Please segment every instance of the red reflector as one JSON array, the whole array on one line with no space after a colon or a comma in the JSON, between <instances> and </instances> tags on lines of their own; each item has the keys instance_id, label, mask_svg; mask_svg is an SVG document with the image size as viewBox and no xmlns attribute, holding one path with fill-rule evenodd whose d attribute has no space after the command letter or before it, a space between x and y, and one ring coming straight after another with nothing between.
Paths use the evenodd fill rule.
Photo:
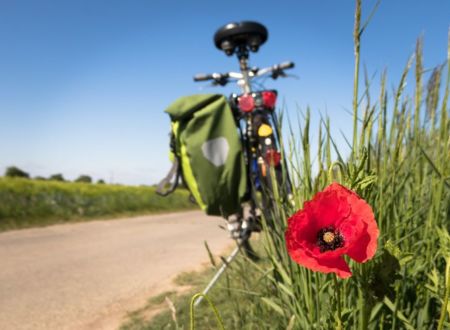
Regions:
<instances>
[{"instance_id":1,"label":"red reflector","mask_svg":"<svg viewBox=\"0 0 450 330\"><path fill-rule=\"evenodd\" d=\"M262 94L264 106L268 108L274 108L276 101L277 96L274 92L270 91L263 91Z\"/></svg>"},{"instance_id":2,"label":"red reflector","mask_svg":"<svg viewBox=\"0 0 450 330\"><path fill-rule=\"evenodd\" d=\"M281 158L281 154L275 150L273 149L268 149L266 152L266 160L270 165L277 166L279 165Z\"/></svg>"},{"instance_id":3,"label":"red reflector","mask_svg":"<svg viewBox=\"0 0 450 330\"><path fill-rule=\"evenodd\" d=\"M243 112L251 112L254 108L254 101L253 97L249 94L245 94L241 96L240 96L238 101L239 107Z\"/></svg>"}]
</instances>

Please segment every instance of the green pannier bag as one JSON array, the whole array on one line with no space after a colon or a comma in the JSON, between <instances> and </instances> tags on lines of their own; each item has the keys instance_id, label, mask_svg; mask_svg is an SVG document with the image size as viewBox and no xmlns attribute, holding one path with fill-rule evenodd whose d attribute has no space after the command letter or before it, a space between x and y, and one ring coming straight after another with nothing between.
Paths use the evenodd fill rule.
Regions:
<instances>
[{"instance_id":1,"label":"green pannier bag","mask_svg":"<svg viewBox=\"0 0 450 330\"><path fill-rule=\"evenodd\" d=\"M200 207L209 215L215 215L227 217L231 214L239 212L246 192L247 178L240 137L232 111L225 97L219 94L198 94L179 98L164 111L170 115L171 121L171 153L173 166L167 177L162 180L157 190L162 195L167 195L175 189L180 176ZM168 191L163 191L176 173L176 180Z\"/></svg>"}]
</instances>

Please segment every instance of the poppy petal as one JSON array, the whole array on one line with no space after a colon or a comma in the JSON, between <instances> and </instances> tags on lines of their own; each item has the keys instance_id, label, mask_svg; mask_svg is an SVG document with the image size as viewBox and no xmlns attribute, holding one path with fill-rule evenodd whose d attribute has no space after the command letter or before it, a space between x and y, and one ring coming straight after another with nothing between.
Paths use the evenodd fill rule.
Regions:
<instances>
[{"instance_id":1,"label":"poppy petal","mask_svg":"<svg viewBox=\"0 0 450 330\"><path fill-rule=\"evenodd\" d=\"M311 220L308 214L304 211L300 211L295 214L289 219L288 232L292 233L291 238L299 245L303 246L307 244L315 244L316 240L316 236L317 230L311 224Z\"/></svg>"},{"instance_id":2,"label":"poppy petal","mask_svg":"<svg viewBox=\"0 0 450 330\"><path fill-rule=\"evenodd\" d=\"M369 223L366 223L363 234L361 236L358 241L358 244L355 244L348 249L347 254L350 257L354 260L361 263L365 262L370 259L375 255L377 248L377 240L379 235L379 231L376 224L374 218L373 221L369 221Z\"/></svg>"},{"instance_id":3,"label":"poppy petal","mask_svg":"<svg viewBox=\"0 0 450 330\"><path fill-rule=\"evenodd\" d=\"M314 271L318 271L324 273L335 273L341 278L347 278L351 276L351 271L344 259L340 256L329 258L318 258L310 254L305 250L298 249L300 250L288 251L292 259L299 264L309 269Z\"/></svg>"},{"instance_id":4,"label":"poppy petal","mask_svg":"<svg viewBox=\"0 0 450 330\"><path fill-rule=\"evenodd\" d=\"M347 196L351 195L356 197L359 198L359 196L353 191L338 183L334 182L331 184L323 190L324 192L331 191L335 191L341 194L347 195Z\"/></svg>"},{"instance_id":5,"label":"poppy petal","mask_svg":"<svg viewBox=\"0 0 450 330\"><path fill-rule=\"evenodd\" d=\"M314 219L314 227L318 229L336 224L346 218L350 214L351 209L345 197L343 196L339 196L336 191L324 191L316 194L312 201L306 202L304 206L304 210L308 215Z\"/></svg>"},{"instance_id":6,"label":"poppy petal","mask_svg":"<svg viewBox=\"0 0 450 330\"><path fill-rule=\"evenodd\" d=\"M355 244L359 244L358 241L364 233L365 223L363 222L352 214L344 221L336 226L344 238L344 244L347 248L352 246Z\"/></svg>"},{"instance_id":7,"label":"poppy petal","mask_svg":"<svg viewBox=\"0 0 450 330\"><path fill-rule=\"evenodd\" d=\"M361 233L356 243L351 246L348 251L347 254L354 260L361 263L371 259L375 254L377 247L377 240L379 235L379 231L370 205L356 195L356 197L352 196L350 197L353 217L360 219L359 223L364 225Z\"/></svg>"},{"instance_id":8,"label":"poppy petal","mask_svg":"<svg viewBox=\"0 0 450 330\"><path fill-rule=\"evenodd\" d=\"M321 266L326 267L327 271L323 270L321 271L325 273L329 272L333 272L336 273L338 277L342 278L346 278L351 277L352 273L348 265L344 259L341 257L337 257L339 258L327 259L321 259L319 262Z\"/></svg>"}]
</instances>

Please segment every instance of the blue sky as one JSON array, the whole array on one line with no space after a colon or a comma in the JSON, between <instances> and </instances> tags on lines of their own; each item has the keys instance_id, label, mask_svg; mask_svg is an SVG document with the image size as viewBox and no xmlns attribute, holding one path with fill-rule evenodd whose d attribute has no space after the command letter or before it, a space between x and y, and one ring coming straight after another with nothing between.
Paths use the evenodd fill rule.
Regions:
<instances>
[{"instance_id":1,"label":"blue sky","mask_svg":"<svg viewBox=\"0 0 450 330\"><path fill-rule=\"evenodd\" d=\"M354 1L347 0L295 1L119 1L113 0L41 1L0 0L0 174L7 166L16 165L36 176L63 173L66 178L73 179L80 174L87 174L110 181L129 184L151 184L157 182L169 170L168 149L169 118L163 111L177 97L200 92L229 94L233 87L200 89L201 85L191 80L195 73L237 71L237 61L222 54L213 46L212 37L217 28L230 21L259 20L269 28L269 40L251 59L251 64L262 67L290 59L296 63L295 72L301 79L284 79L266 83L266 87L277 88L290 113L295 115L297 107L311 106L314 128L319 118L319 111L329 115L335 132L340 130L349 135L351 118L344 109L351 109L353 69L353 47L352 40ZM370 75L388 69L391 85L397 82L408 56L413 52L417 37L423 33L425 66L432 67L443 62L447 54L447 35L450 22L450 0L411 1L407 0L384 0L365 33L362 46L362 64L366 65ZM363 17L367 17L375 1L364 1Z\"/></svg>"}]
</instances>

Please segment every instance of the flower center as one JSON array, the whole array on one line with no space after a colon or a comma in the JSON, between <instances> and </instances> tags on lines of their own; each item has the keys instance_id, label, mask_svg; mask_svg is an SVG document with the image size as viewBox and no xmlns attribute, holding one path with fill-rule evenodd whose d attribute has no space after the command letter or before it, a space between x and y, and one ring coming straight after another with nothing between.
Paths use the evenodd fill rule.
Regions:
<instances>
[{"instance_id":1,"label":"flower center","mask_svg":"<svg viewBox=\"0 0 450 330\"><path fill-rule=\"evenodd\" d=\"M318 233L317 238L317 244L319 247L321 252L331 251L341 247L344 245L344 238L339 231L334 228L335 227L329 226L331 227L326 227L321 229Z\"/></svg>"},{"instance_id":2,"label":"flower center","mask_svg":"<svg viewBox=\"0 0 450 330\"><path fill-rule=\"evenodd\" d=\"M323 235L323 240L324 242L329 244L333 242L335 238L335 234L332 232L325 232Z\"/></svg>"}]
</instances>

